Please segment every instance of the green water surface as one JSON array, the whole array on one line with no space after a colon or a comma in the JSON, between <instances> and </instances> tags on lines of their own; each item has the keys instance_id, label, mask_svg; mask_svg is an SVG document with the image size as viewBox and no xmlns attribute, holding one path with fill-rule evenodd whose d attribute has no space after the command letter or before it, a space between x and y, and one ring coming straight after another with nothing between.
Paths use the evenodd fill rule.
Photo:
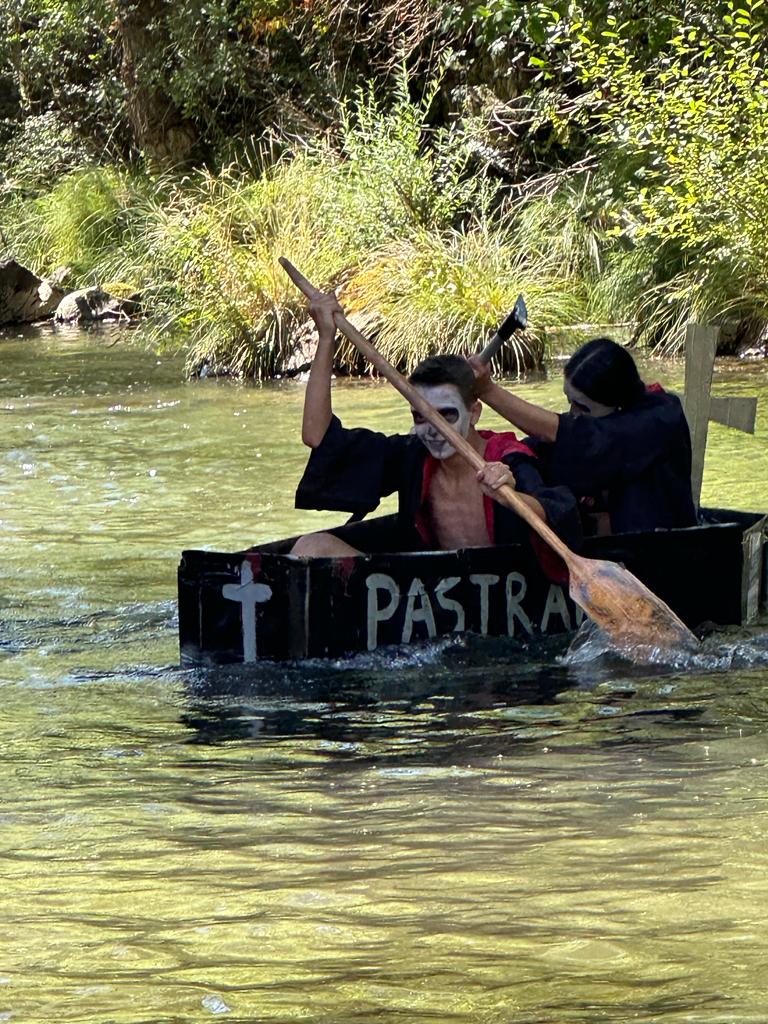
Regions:
<instances>
[{"instance_id":1,"label":"green water surface","mask_svg":"<svg viewBox=\"0 0 768 1024\"><path fill-rule=\"evenodd\" d=\"M531 652L473 640L368 656L332 664L286 665L208 675L178 669L174 573L182 547L233 549L337 522L337 515L294 511L292 495L306 458L298 437L304 385L293 380L253 388L215 380L183 384L180 361L135 348L124 334L45 329L0 338L0 494L0 741L0 1021L121 1022L251 1021L392 1022L763 1024L768 983L768 635L735 632L716 639L710 663L690 670L640 669L615 661L563 663L561 646ZM758 431L754 438L712 426L703 500L738 509L768 510L768 369L733 363L717 367L716 392L761 395ZM385 384L339 382L334 401L346 422L392 431L408 429L408 410ZM559 369L550 378L519 387L523 396L561 409ZM644 365L645 377L680 388L681 365Z\"/></svg>"}]
</instances>

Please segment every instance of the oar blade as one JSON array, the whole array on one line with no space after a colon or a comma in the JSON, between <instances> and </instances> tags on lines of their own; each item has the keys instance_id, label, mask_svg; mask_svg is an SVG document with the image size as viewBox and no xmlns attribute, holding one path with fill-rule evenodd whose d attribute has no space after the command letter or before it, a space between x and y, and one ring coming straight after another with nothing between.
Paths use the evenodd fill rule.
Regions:
<instances>
[{"instance_id":1,"label":"oar blade","mask_svg":"<svg viewBox=\"0 0 768 1024\"><path fill-rule=\"evenodd\" d=\"M577 556L569 563L571 598L598 624L620 651L635 655L639 647L672 653L694 652L700 646L697 638L668 605L628 570L617 563L605 560L588 559Z\"/></svg>"}]
</instances>

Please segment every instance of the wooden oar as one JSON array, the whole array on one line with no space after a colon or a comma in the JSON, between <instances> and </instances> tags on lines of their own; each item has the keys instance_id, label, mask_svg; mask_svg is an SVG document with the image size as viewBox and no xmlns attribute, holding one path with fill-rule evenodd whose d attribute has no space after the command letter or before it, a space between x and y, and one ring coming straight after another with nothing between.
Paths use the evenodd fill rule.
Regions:
<instances>
[{"instance_id":1,"label":"wooden oar","mask_svg":"<svg viewBox=\"0 0 768 1024\"><path fill-rule=\"evenodd\" d=\"M569 595L605 632L616 646L626 653L644 656L642 649L659 649L666 652L692 650L698 647L698 640L672 610L630 572L615 562L586 558L573 552L542 519L535 514L511 486L505 485L493 493L496 499L519 515L565 562L570 575ZM483 458L371 344L343 315L336 313L336 326L372 364L447 441L478 471L486 465ZM298 288L310 300L321 293L286 259L281 257L279 261Z\"/></svg>"}]
</instances>

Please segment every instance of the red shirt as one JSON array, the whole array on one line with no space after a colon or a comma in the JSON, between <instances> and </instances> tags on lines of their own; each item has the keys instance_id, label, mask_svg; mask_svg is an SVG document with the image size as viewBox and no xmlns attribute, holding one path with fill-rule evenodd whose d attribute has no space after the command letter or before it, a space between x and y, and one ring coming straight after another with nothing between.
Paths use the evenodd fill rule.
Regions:
<instances>
[{"instance_id":1,"label":"red shirt","mask_svg":"<svg viewBox=\"0 0 768 1024\"><path fill-rule=\"evenodd\" d=\"M426 545L434 546L435 540L429 516L429 495L432 478L440 461L428 453L424 461L420 501L415 518L415 526L420 536ZM505 455L512 453L523 454L535 459L534 453L526 445L519 441L513 432L496 432L488 430L477 431L487 442L484 454L485 460L490 462L501 461ZM494 500L483 494L483 505L486 524L491 545L495 543Z\"/></svg>"}]
</instances>

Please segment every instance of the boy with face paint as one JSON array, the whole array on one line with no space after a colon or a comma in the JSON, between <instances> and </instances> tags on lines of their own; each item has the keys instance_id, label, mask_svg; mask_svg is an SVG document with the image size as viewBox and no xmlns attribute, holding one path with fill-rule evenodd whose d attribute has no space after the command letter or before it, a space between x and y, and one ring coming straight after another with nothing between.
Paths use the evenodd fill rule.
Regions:
<instances>
[{"instance_id":1,"label":"boy with face paint","mask_svg":"<svg viewBox=\"0 0 768 1024\"><path fill-rule=\"evenodd\" d=\"M367 429L345 429L332 411L331 386L335 329L334 313L342 311L333 293L317 297L308 307L318 329L318 344L305 395L302 440L313 450L296 494L296 507L350 512L358 519L377 507L382 497L398 491L398 550L447 549L526 541L531 531L512 511L492 500L493 493L504 483L516 488L522 499L572 545L581 538L574 496L565 488L544 487L532 452L510 432L498 433L476 430L482 407L475 395L475 375L465 359L451 355L430 357L418 365L409 380L488 463L479 473L414 409L413 428L408 435L386 435ZM330 533L318 533L299 538L292 553L303 556L344 556L360 552Z\"/></svg>"},{"instance_id":2,"label":"boy with face paint","mask_svg":"<svg viewBox=\"0 0 768 1024\"><path fill-rule=\"evenodd\" d=\"M466 438L473 424L471 412L464 403L455 384L416 385L423 396L462 437ZM437 429L412 408L412 413L414 425L412 431L422 442L433 457L439 460L444 460L453 456L455 450Z\"/></svg>"}]
</instances>

